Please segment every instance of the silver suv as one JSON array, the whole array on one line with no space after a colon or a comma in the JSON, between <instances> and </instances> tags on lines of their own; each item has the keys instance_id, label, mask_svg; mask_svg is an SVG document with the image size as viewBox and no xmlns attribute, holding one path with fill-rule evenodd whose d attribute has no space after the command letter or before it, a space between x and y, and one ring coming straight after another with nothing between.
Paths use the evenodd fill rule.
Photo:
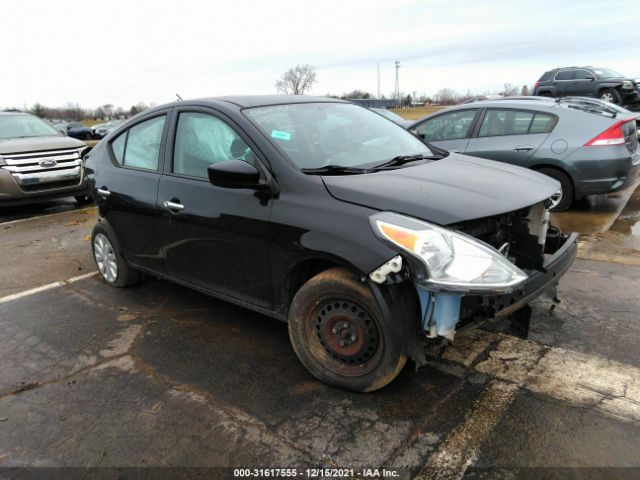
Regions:
<instances>
[{"instance_id":1,"label":"silver suv","mask_svg":"<svg viewBox=\"0 0 640 480\"><path fill-rule=\"evenodd\" d=\"M41 119L27 113L0 112L0 206L28 203L55 198L74 196L78 202L84 202L87 198L87 190L82 159L88 148L84 142L63 135Z\"/></svg>"}]
</instances>

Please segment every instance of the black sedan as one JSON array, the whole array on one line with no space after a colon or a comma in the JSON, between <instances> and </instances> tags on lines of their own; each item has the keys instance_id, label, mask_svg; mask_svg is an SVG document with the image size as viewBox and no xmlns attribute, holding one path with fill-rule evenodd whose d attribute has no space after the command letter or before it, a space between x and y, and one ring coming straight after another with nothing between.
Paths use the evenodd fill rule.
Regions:
<instances>
[{"instance_id":1,"label":"black sedan","mask_svg":"<svg viewBox=\"0 0 640 480\"><path fill-rule=\"evenodd\" d=\"M93 132L91 128L87 127L82 124L78 122L69 122L65 123L60 123L53 125L57 130L66 135L75 138L83 140L89 140L93 138Z\"/></svg>"},{"instance_id":2,"label":"black sedan","mask_svg":"<svg viewBox=\"0 0 640 480\"><path fill-rule=\"evenodd\" d=\"M432 149L405 129L362 107L334 99L297 96L217 97L169 104L145 111L115 129L87 157L87 171L100 216L92 235L93 256L105 283L122 288L141 280L141 271L175 282L288 322L291 342L301 362L316 377L329 384L357 391L377 390L393 380L410 357L420 366L425 363L423 342L436 337L453 338L455 331L478 317L508 316L548 289L553 288L576 256L576 236L565 236L547 223L550 198L560 186L555 180L523 168Z\"/></svg>"}]
</instances>

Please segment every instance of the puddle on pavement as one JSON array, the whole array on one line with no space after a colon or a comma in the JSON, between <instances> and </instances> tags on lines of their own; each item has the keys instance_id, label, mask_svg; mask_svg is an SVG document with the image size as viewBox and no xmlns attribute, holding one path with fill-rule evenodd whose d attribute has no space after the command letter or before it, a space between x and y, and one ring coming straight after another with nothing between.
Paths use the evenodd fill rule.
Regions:
<instances>
[{"instance_id":1,"label":"puddle on pavement","mask_svg":"<svg viewBox=\"0 0 640 480\"><path fill-rule=\"evenodd\" d=\"M613 223L605 230L586 232L584 226L581 230L583 243L579 247L579 257L603 260L613 260L635 265L640 263L640 186L638 186L632 194L624 207L617 217L613 216ZM572 218L572 222L576 220Z\"/></svg>"},{"instance_id":2,"label":"puddle on pavement","mask_svg":"<svg viewBox=\"0 0 640 480\"><path fill-rule=\"evenodd\" d=\"M615 221L618 213L625 208L625 203L629 193L626 189L622 191L607 195L603 195L591 196L581 200L575 204L569 212L555 213L551 214L551 223L557 226L564 232L578 232L581 234L593 234L606 231L610 228ZM634 194L638 194L638 188Z\"/></svg>"}]
</instances>

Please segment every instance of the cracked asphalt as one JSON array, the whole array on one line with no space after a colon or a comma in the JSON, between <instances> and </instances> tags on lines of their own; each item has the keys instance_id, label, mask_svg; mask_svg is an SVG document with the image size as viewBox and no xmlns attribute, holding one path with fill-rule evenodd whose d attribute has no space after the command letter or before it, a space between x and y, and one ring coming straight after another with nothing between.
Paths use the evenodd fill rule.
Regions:
<instances>
[{"instance_id":1,"label":"cracked asphalt","mask_svg":"<svg viewBox=\"0 0 640 480\"><path fill-rule=\"evenodd\" d=\"M94 276L88 238L96 210L88 208L20 219L0 217L0 407L0 478L37 478L38 473L83 478L232 478L232 467L277 467L396 468L403 478L638 478L640 474L640 353L638 229L640 190L630 189L618 196L596 199L572 212L554 216L553 222L582 231L579 258L559 286L560 304L553 310L545 299L535 301L528 339L511 336L508 321L494 321L479 329L466 332L417 371L409 364L392 385L372 394L355 394L328 387L312 378L297 360L289 343L285 324L156 278L129 289L111 289Z\"/></svg>"}]
</instances>

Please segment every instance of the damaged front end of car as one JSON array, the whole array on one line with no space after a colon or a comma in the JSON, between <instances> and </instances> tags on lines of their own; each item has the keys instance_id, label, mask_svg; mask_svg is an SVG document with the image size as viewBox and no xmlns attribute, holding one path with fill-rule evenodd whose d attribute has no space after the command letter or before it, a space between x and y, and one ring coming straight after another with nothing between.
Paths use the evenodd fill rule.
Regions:
<instances>
[{"instance_id":1,"label":"damaged front end of car","mask_svg":"<svg viewBox=\"0 0 640 480\"><path fill-rule=\"evenodd\" d=\"M445 227L391 212L376 213L370 217L371 226L380 240L397 250L399 254L369 274L369 279L377 284L395 284L409 281L413 283L419 300L419 324L425 336L430 338L443 337L452 341L456 331L490 318L507 316L514 313L545 292L554 292L558 281L574 261L577 251L577 234L564 235L555 227L549 225L549 213L550 199L516 211L463 222Z\"/></svg>"}]
</instances>

